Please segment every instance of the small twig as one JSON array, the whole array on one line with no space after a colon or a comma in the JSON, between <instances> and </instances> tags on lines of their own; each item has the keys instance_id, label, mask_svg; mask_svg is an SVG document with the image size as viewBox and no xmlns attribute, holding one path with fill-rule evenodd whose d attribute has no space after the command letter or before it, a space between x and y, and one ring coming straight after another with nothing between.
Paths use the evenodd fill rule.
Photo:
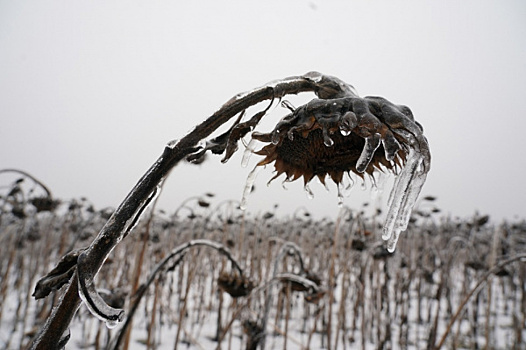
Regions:
<instances>
[{"instance_id":1,"label":"small twig","mask_svg":"<svg viewBox=\"0 0 526 350\"><path fill-rule=\"evenodd\" d=\"M50 190L40 181L30 174L24 171L16 169L1 169L0 172L1 173L11 172L18 173L24 176L29 178L34 182L40 186L46 193L47 197L52 198L52 195Z\"/></svg>"}]
</instances>

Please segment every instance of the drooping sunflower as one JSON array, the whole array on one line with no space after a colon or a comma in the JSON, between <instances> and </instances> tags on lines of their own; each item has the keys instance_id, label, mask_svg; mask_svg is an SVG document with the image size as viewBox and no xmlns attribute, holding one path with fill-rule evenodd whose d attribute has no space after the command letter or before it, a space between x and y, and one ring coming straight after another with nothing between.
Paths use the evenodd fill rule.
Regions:
<instances>
[{"instance_id":1,"label":"drooping sunflower","mask_svg":"<svg viewBox=\"0 0 526 350\"><path fill-rule=\"evenodd\" d=\"M208 151L217 154L224 154L223 162L228 161L238 148L238 141L252 131L252 139L266 143L262 148L253 152L264 157L248 175L240 207L246 209L246 199L252 188L258 168L273 163L276 173L270 181L284 173L286 177L285 181L293 181L302 177L310 197L312 193L307 185L315 176L325 185L327 177L337 184L339 199L354 181L351 173L363 178L366 174L371 176L372 182L376 182L374 175L375 171L390 172L397 175L388 200L388 207L382 238L387 241L387 249L393 252L400 233L406 229L414 206L430 169L431 156L429 146L421 125L416 121L408 107L392 103L384 98L375 96L359 97L352 86L337 78L310 71L305 75L286 78L235 96L210 118L214 120L224 114L231 117L240 114L230 129L206 143L204 147L197 147L196 152L187 158L191 161L197 161ZM284 105L292 111L280 121L271 132L265 133L253 131L269 110L275 100L282 100L283 96L313 91L318 97L296 109L284 101ZM268 107L243 122L246 109L265 100L271 101ZM344 181L348 176L351 181ZM203 127L209 127L207 122ZM250 144L248 150L253 150Z\"/></svg>"},{"instance_id":2,"label":"drooping sunflower","mask_svg":"<svg viewBox=\"0 0 526 350\"><path fill-rule=\"evenodd\" d=\"M388 126L370 115L366 118L358 118L354 112L348 109L349 100L340 98L333 101L316 100L312 103L294 110L289 106L293 112L284 117L270 133L253 132L252 138L267 144L254 153L265 157L257 165L262 166L273 163L276 173L270 182L284 173L287 181L293 181L302 177L306 186L315 176L325 185L327 176L338 185L342 184L344 175L353 173L363 179L365 174L372 176L375 171L388 171L395 172L404 165L406 157L406 149L403 145L407 142L404 138L391 132Z\"/></svg>"}]
</instances>

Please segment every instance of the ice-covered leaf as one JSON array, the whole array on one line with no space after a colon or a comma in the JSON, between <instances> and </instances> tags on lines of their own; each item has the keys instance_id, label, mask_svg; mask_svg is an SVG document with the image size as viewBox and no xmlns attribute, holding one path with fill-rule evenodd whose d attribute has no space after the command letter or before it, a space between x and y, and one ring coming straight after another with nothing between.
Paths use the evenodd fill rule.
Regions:
<instances>
[{"instance_id":1,"label":"ice-covered leaf","mask_svg":"<svg viewBox=\"0 0 526 350\"><path fill-rule=\"evenodd\" d=\"M75 270L78 257L85 249L78 249L68 253L61 258L56 267L38 281L32 296L36 299L40 299L48 296L51 292L59 289L69 281Z\"/></svg>"}]
</instances>

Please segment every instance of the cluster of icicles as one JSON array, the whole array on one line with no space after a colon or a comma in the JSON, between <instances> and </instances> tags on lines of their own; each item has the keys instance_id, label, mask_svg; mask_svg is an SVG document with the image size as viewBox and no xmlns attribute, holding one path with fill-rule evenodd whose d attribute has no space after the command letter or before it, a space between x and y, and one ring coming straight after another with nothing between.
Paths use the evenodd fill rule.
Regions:
<instances>
[{"instance_id":1,"label":"cluster of icicles","mask_svg":"<svg viewBox=\"0 0 526 350\"><path fill-rule=\"evenodd\" d=\"M397 175L388 200L388 209L382 235L382 239L386 241L386 247L389 252L394 252L401 232L406 230L410 219L413 208L425 182L427 174L425 168L426 159L424 155L415 148L410 148L406 156L406 160L405 164ZM249 173L244 188L240 208L245 211L247 205L249 196L253 189L256 178L261 166L256 165ZM343 205L344 189L347 193L351 188L354 183L346 184L338 184L338 196L339 204ZM242 166L246 168L250 156L253 152L252 144L254 139L247 146L242 161ZM311 200L313 197L313 193L307 184L305 184L305 191ZM374 186L376 186L376 181L374 177L370 177ZM353 181L349 176L348 180ZM289 181L286 178L284 182Z\"/></svg>"}]
</instances>

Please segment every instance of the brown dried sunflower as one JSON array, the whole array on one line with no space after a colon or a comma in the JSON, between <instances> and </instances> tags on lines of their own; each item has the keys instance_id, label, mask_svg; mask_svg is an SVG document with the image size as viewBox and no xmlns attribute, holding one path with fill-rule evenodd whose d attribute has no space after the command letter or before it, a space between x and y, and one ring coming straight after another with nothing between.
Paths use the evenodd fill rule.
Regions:
<instances>
[{"instance_id":1,"label":"brown dried sunflower","mask_svg":"<svg viewBox=\"0 0 526 350\"><path fill-rule=\"evenodd\" d=\"M239 274L229 274L223 271L218 278L218 285L220 289L227 293L232 297L235 298L247 296L251 292L254 287L254 284L251 280L244 276L240 276Z\"/></svg>"},{"instance_id":2,"label":"brown dried sunflower","mask_svg":"<svg viewBox=\"0 0 526 350\"><path fill-rule=\"evenodd\" d=\"M389 154L381 143L381 134L373 134L369 130L375 127L372 120L367 120L358 125L357 117L353 112L335 108L338 104L342 105L349 101L340 98L329 105L333 111L326 109L327 100L315 100L287 115L271 133L253 133L251 137L268 144L255 153L266 157L257 164L261 166L273 163L277 174L270 181L285 173L287 181L293 181L303 176L305 185L316 176L324 185L327 175L338 185L342 183L344 174L351 172L363 178L364 173L372 175L375 170L394 170L404 164L406 154L404 149L399 148L400 143L405 143L403 139L398 140L391 134L389 139L390 143ZM385 136L389 132L387 128L381 127Z\"/></svg>"}]
</instances>

